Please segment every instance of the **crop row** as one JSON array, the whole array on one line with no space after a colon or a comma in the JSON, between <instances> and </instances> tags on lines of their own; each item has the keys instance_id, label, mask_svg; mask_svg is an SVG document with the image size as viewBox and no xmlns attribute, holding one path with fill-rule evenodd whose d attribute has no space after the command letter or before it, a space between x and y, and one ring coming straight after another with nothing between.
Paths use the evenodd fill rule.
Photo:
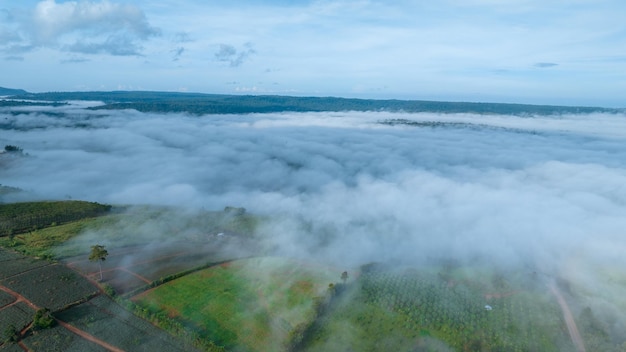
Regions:
<instances>
[{"instance_id":1,"label":"crop row","mask_svg":"<svg viewBox=\"0 0 626 352\"><path fill-rule=\"evenodd\" d=\"M23 340L24 345L31 351L52 351L75 352L106 352L108 350L95 343L88 341L59 325L58 325L50 329L38 330L36 334L29 335L26 339Z\"/></svg>"},{"instance_id":2,"label":"crop row","mask_svg":"<svg viewBox=\"0 0 626 352\"><path fill-rule=\"evenodd\" d=\"M86 299L91 296L96 294L98 290L95 286L72 270L64 266L56 264L52 264L34 269L12 277L2 280L2 284L17 292L18 292L38 306L48 308L54 311L61 309L69 305Z\"/></svg>"},{"instance_id":3,"label":"crop row","mask_svg":"<svg viewBox=\"0 0 626 352\"><path fill-rule=\"evenodd\" d=\"M20 330L27 326L33 319L35 311L29 307L25 302L19 302L15 304L1 309L0 310L0 332L4 333L7 329L11 325Z\"/></svg>"},{"instance_id":4,"label":"crop row","mask_svg":"<svg viewBox=\"0 0 626 352\"><path fill-rule=\"evenodd\" d=\"M10 261L13 260L21 258L23 256L15 252L9 250L1 249L0 250L0 262Z\"/></svg>"},{"instance_id":5,"label":"crop row","mask_svg":"<svg viewBox=\"0 0 626 352\"><path fill-rule=\"evenodd\" d=\"M21 256L14 259L0 262L0 280L8 278L17 275L21 274L30 270L49 265L50 263L46 261L23 256ZM0 252L6 252L6 250L0 249Z\"/></svg>"},{"instance_id":6,"label":"crop row","mask_svg":"<svg viewBox=\"0 0 626 352\"><path fill-rule=\"evenodd\" d=\"M57 314L57 317L96 337L124 350L135 351L155 351L159 350L176 351L188 351L190 346L181 346L180 342L176 340L165 332L124 310L106 296L98 296L88 302L73 307Z\"/></svg>"},{"instance_id":7,"label":"crop row","mask_svg":"<svg viewBox=\"0 0 626 352\"><path fill-rule=\"evenodd\" d=\"M1 308L9 304L14 302L16 299L13 295L9 294L6 292L0 290L0 308Z\"/></svg>"},{"instance_id":8,"label":"crop row","mask_svg":"<svg viewBox=\"0 0 626 352\"><path fill-rule=\"evenodd\" d=\"M554 350L558 344L567 343L567 338L558 305L547 297L538 293L520 293L488 301L476 287L460 283L452 284L433 275L416 276L387 273L368 273L361 276L361 291L364 301L390 310L405 317L407 327L411 329L431 331L455 347L474 346L470 349L491 350Z\"/></svg>"}]
</instances>

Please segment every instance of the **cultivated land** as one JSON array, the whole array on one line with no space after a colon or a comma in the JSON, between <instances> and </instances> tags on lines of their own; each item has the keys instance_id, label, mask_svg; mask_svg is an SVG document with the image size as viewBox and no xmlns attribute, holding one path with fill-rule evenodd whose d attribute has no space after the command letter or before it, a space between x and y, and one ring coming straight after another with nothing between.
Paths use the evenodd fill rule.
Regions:
<instances>
[{"instance_id":1,"label":"cultivated land","mask_svg":"<svg viewBox=\"0 0 626 352\"><path fill-rule=\"evenodd\" d=\"M0 331L6 333L12 326L21 339L16 343L5 340L0 350L95 351L186 351L194 350L277 351L382 350L417 351L626 351L626 337L619 324L624 314L604 315L592 304L594 295L609 300L612 296L606 292L595 293L560 277L546 274L534 267L501 269L480 261L461 265L452 259L432 261L419 267L407 267L373 264L351 269L346 280L339 278L344 269L272 255L257 242L257 227L263 220L235 207L213 212L186 212L168 207L113 207L102 213L86 212L74 219L41 226L20 222L19 228L32 229L0 237ZM19 218L40 221L41 217L28 216L28 212L51 214L50 203L4 204L6 214L19 214ZM36 330L31 326L35 310L49 308L57 322L51 329ZM607 283L605 287L623 289L626 278L621 271L605 269L596 271ZM102 264L103 282L96 282L100 277L99 264L88 260L90 245L105 244L109 254ZM94 202L58 204L62 207L94 207Z\"/></svg>"},{"instance_id":2,"label":"cultivated land","mask_svg":"<svg viewBox=\"0 0 626 352\"><path fill-rule=\"evenodd\" d=\"M163 313L193 329L202 336L228 348L273 351L284 349L290 338L290 333L314 320L317 314L316 302L323 300L329 283L336 280L336 271L313 265L306 265L297 261L271 257L264 257L233 261L199 271L168 283L132 298L136 304L154 313Z\"/></svg>"}]
</instances>

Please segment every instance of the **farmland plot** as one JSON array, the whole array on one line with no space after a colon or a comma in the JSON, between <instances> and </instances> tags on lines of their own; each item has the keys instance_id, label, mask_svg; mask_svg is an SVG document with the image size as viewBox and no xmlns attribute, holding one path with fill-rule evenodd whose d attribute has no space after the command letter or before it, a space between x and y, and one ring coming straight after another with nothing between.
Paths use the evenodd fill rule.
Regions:
<instances>
[{"instance_id":1,"label":"farmland plot","mask_svg":"<svg viewBox=\"0 0 626 352\"><path fill-rule=\"evenodd\" d=\"M0 345L0 351L5 352L23 352L23 350L18 344L12 343L6 343L2 345Z\"/></svg>"},{"instance_id":2,"label":"farmland plot","mask_svg":"<svg viewBox=\"0 0 626 352\"><path fill-rule=\"evenodd\" d=\"M0 332L4 332L11 324L19 330L20 330L27 326L33 319L35 311L24 302L16 302L18 303L0 309Z\"/></svg>"},{"instance_id":3,"label":"farmland plot","mask_svg":"<svg viewBox=\"0 0 626 352\"><path fill-rule=\"evenodd\" d=\"M16 299L14 296L4 291L1 291L0 289L0 309L5 306L14 302Z\"/></svg>"},{"instance_id":4,"label":"farmland plot","mask_svg":"<svg viewBox=\"0 0 626 352\"><path fill-rule=\"evenodd\" d=\"M22 255L9 250L0 248L0 280L37 268L51 264L48 262L28 257Z\"/></svg>"},{"instance_id":5,"label":"farmland plot","mask_svg":"<svg viewBox=\"0 0 626 352\"><path fill-rule=\"evenodd\" d=\"M534 281L521 275L504 276L486 272L476 272L469 276L456 273L436 273L429 270L396 272L382 270L364 272L350 290L333 304L329 312L308 335L306 341L306 350L317 351L336 349L350 349L364 351L374 351L382 349L401 350L416 348L439 350L484 351L567 351L576 350L568 335L559 306L540 280Z\"/></svg>"},{"instance_id":6,"label":"farmland plot","mask_svg":"<svg viewBox=\"0 0 626 352\"><path fill-rule=\"evenodd\" d=\"M37 268L9 278L0 281L4 285L14 291L18 292L39 307L44 307L56 311L74 303L78 302L98 293L100 291L95 286L72 270L64 266L56 264L46 266Z\"/></svg>"},{"instance_id":7,"label":"farmland plot","mask_svg":"<svg viewBox=\"0 0 626 352\"><path fill-rule=\"evenodd\" d=\"M196 333L220 346L253 351L277 351L284 350L289 333L301 324L306 324L315 318L314 299L325 294L329 282L337 281L339 273L331 272L326 268L305 265L296 261L279 258L250 258L227 263L196 272L167 283L134 298L135 303L154 313L163 313L187 326Z\"/></svg>"},{"instance_id":8,"label":"farmland plot","mask_svg":"<svg viewBox=\"0 0 626 352\"><path fill-rule=\"evenodd\" d=\"M153 243L147 251L145 246L137 246L114 249L109 249L109 255L103 266L103 280L114 288L118 294L124 294L168 276L214 263L243 257L248 254L243 250L235 252L223 247L224 242L204 242L200 244L176 241L157 245ZM86 256L68 258L66 262L73 268L93 277L99 277L99 264L86 260Z\"/></svg>"},{"instance_id":9,"label":"farmland plot","mask_svg":"<svg viewBox=\"0 0 626 352\"><path fill-rule=\"evenodd\" d=\"M188 346L183 346L181 342L147 322L133 315L105 296L100 295L87 302L71 308L57 314L58 318L112 345L127 351L144 351L148 352L157 351L193 351L194 349Z\"/></svg>"},{"instance_id":10,"label":"farmland plot","mask_svg":"<svg viewBox=\"0 0 626 352\"><path fill-rule=\"evenodd\" d=\"M89 341L73 333L61 326L59 325L49 329L40 330L23 340L24 345L31 351L68 352L104 352L109 350L97 344Z\"/></svg>"}]
</instances>

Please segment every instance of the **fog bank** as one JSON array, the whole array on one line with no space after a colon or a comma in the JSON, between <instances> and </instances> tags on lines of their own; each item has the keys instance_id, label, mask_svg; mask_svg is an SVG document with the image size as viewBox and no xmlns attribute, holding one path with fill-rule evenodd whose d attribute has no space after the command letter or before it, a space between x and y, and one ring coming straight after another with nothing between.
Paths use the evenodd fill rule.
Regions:
<instances>
[{"instance_id":1,"label":"fog bank","mask_svg":"<svg viewBox=\"0 0 626 352\"><path fill-rule=\"evenodd\" d=\"M314 256L349 264L398 259L410 261L443 254L466 259L483 254L498 262L538 261L555 267L576 253L586 253L593 247L593 257L613 257L615 265L626 266L617 249L626 247L623 231L626 226L626 120L624 115L573 115L530 117L461 114L341 113L317 113L197 116L144 114L134 111L87 111L84 104L49 108L45 111L16 114L2 113L2 143L21 146L30 156L3 162L0 184L21 188L43 199L81 199L116 204L161 204L195 208L220 209L227 205L242 206L250 212L271 216L275 220L263 230L279 253L297 256ZM388 120L404 120L418 125L379 123Z\"/></svg>"}]
</instances>

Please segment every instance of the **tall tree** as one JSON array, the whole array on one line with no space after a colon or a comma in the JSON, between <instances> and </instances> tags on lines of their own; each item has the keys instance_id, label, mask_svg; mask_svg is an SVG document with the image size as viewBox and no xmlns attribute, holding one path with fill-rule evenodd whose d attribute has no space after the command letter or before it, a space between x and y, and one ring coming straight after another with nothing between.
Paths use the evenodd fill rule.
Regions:
<instances>
[{"instance_id":1,"label":"tall tree","mask_svg":"<svg viewBox=\"0 0 626 352\"><path fill-rule=\"evenodd\" d=\"M93 262L98 262L100 271L100 280L101 282L103 278L102 273L102 268L101 263L105 260L108 255L108 252L103 245L97 245L91 246L91 252L89 256L89 260Z\"/></svg>"}]
</instances>

